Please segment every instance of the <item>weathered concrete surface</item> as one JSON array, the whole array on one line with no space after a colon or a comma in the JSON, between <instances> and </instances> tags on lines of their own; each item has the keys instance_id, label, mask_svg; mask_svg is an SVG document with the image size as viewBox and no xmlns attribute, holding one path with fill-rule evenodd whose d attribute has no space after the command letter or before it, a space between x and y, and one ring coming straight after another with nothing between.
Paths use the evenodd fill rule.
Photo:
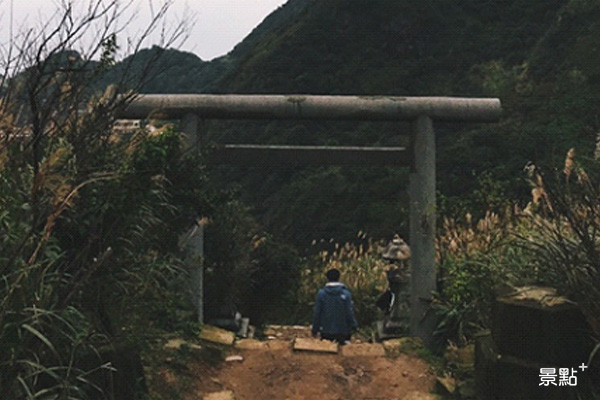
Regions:
<instances>
[{"instance_id":1,"label":"weathered concrete surface","mask_svg":"<svg viewBox=\"0 0 600 400\"><path fill-rule=\"evenodd\" d=\"M263 342L255 339L240 339L242 340L237 340L235 343L235 347L242 350L260 350L267 349L267 342Z\"/></svg>"},{"instance_id":2,"label":"weathered concrete surface","mask_svg":"<svg viewBox=\"0 0 600 400\"><path fill-rule=\"evenodd\" d=\"M385 356L385 350L382 344L376 343L361 343L359 344L352 344L341 346L340 351L342 355L347 357L362 356L369 356L378 357Z\"/></svg>"},{"instance_id":3,"label":"weathered concrete surface","mask_svg":"<svg viewBox=\"0 0 600 400\"><path fill-rule=\"evenodd\" d=\"M215 327L208 325L204 325L200 334L200 339L214 343L232 346L235 340L235 333Z\"/></svg>"},{"instance_id":4,"label":"weathered concrete surface","mask_svg":"<svg viewBox=\"0 0 600 400\"><path fill-rule=\"evenodd\" d=\"M409 178L409 192L410 210L409 223L412 254L411 267L410 327L410 334L421 338L426 346L431 346L433 339L433 333L437 325L435 315L430 309L430 302L437 283L436 278L435 243L436 223L436 167L435 136L431 118L421 114L413 123L411 137L414 161Z\"/></svg>"},{"instance_id":5,"label":"weathered concrete surface","mask_svg":"<svg viewBox=\"0 0 600 400\"><path fill-rule=\"evenodd\" d=\"M205 396L204 396L203 400L235 400L234 392L230 391L220 391L222 392L217 392L211 393Z\"/></svg>"},{"instance_id":6,"label":"weathered concrete surface","mask_svg":"<svg viewBox=\"0 0 600 400\"><path fill-rule=\"evenodd\" d=\"M412 120L420 116L425 116L441 121L486 122L496 121L501 117L502 111L500 99L494 98L422 97L365 96L283 95L201 95L162 94L158 95L140 95L119 114L119 118L139 119L152 118L152 114L158 114L161 119L178 119L191 113L205 119L264 119L319 120L371 120L387 121Z\"/></svg>"},{"instance_id":7,"label":"weathered concrete surface","mask_svg":"<svg viewBox=\"0 0 600 400\"><path fill-rule=\"evenodd\" d=\"M311 339L301 338L297 338L294 342L293 350L298 351L307 351L311 352L334 353L338 353L338 344L327 340Z\"/></svg>"}]
</instances>

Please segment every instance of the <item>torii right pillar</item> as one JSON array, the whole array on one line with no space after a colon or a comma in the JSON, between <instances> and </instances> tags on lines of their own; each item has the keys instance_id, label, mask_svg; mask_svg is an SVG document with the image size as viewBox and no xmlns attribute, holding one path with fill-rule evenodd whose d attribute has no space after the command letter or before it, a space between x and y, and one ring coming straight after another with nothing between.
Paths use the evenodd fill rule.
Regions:
<instances>
[{"instance_id":1,"label":"torii right pillar","mask_svg":"<svg viewBox=\"0 0 600 400\"><path fill-rule=\"evenodd\" d=\"M410 214L409 219L410 244L412 252L411 263L410 329L411 336L421 337L427 346L431 345L436 324L436 319L430 307L433 292L436 288L435 240L436 234L436 178L435 137L433 129L432 119L428 116L422 115L412 122L411 138L412 158L409 187Z\"/></svg>"}]
</instances>

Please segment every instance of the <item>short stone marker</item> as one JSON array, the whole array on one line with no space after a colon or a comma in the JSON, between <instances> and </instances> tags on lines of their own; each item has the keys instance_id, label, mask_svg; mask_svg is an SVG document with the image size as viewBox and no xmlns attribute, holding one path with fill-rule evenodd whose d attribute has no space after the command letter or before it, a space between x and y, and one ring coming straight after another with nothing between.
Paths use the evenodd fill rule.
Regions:
<instances>
[{"instance_id":1,"label":"short stone marker","mask_svg":"<svg viewBox=\"0 0 600 400\"><path fill-rule=\"evenodd\" d=\"M225 359L226 362L241 362L245 359L242 356L238 355L230 355L232 356L227 356Z\"/></svg>"},{"instance_id":2,"label":"short stone marker","mask_svg":"<svg viewBox=\"0 0 600 400\"><path fill-rule=\"evenodd\" d=\"M346 357L363 356L373 356L378 357L385 356L385 349L381 344L377 343L359 343L354 344L349 344L341 347L341 354Z\"/></svg>"},{"instance_id":3,"label":"short stone marker","mask_svg":"<svg viewBox=\"0 0 600 400\"><path fill-rule=\"evenodd\" d=\"M242 340L237 340L235 343L235 347L242 350L259 350L266 349L267 347L267 343L254 339L240 339Z\"/></svg>"},{"instance_id":4,"label":"short stone marker","mask_svg":"<svg viewBox=\"0 0 600 400\"><path fill-rule=\"evenodd\" d=\"M235 400L234 392L230 391L220 391L222 392L217 392L211 393L203 397L203 400Z\"/></svg>"},{"instance_id":5,"label":"short stone marker","mask_svg":"<svg viewBox=\"0 0 600 400\"><path fill-rule=\"evenodd\" d=\"M293 349L296 351L308 351L312 352L333 353L338 353L338 344L327 340L323 340L302 338L296 338L294 342Z\"/></svg>"},{"instance_id":6,"label":"short stone marker","mask_svg":"<svg viewBox=\"0 0 600 400\"><path fill-rule=\"evenodd\" d=\"M219 328L208 325L204 325L200 334L200 339L214 343L232 346L235 340L235 333Z\"/></svg>"},{"instance_id":7,"label":"short stone marker","mask_svg":"<svg viewBox=\"0 0 600 400\"><path fill-rule=\"evenodd\" d=\"M241 321L241 325L239 330L237 333L237 335L244 338L248 337L250 324L249 326L250 321L249 318L242 318Z\"/></svg>"}]
</instances>

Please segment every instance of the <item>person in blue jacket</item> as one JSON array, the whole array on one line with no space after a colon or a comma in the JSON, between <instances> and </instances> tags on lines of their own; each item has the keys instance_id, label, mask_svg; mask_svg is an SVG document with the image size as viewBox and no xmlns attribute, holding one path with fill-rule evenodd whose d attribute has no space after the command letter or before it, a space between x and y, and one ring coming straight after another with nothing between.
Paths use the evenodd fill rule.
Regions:
<instances>
[{"instance_id":1,"label":"person in blue jacket","mask_svg":"<svg viewBox=\"0 0 600 400\"><path fill-rule=\"evenodd\" d=\"M326 274L328 281L324 288L320 289L316 297L312 329L313 336L316 337L320 335L321 339L336 341L341 344L346 344L350 339L352 333L357 330L358 326L354 313L351 293L343 283L339 282L340 274L339 270L335 269L330 269Z\"/></svg>"}]
</instances>

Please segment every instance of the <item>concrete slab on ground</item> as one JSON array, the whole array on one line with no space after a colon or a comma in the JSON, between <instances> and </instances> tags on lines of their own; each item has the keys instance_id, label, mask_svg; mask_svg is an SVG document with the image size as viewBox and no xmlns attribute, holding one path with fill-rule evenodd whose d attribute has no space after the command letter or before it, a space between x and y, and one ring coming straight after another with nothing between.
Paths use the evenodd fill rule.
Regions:
<instances>
[{"instance_id":1,"label":"concrete slab on ground","mask_svg":"<svg viewBox=\"0 0 600 400\"><path fill-rule=\"evenodd\" d=\"M237 340L235 343L235 347L242 350L260 350L267 349L267 342L263 342L255 339L240 339L242 340Z\"/></svg>"},{"instance_id":2,"label":"concrete slab on ground","mask_svg":"<svg viewBox=\"0 0 600 400\"><path fill-rule=\"evenodd\" d=\"M204 325L200 334L200 339L214 343L232 346L235 340L235 333L219 328L208 325Z\"/></svg>"},{"instance_id":3,"label":"concrete slab on ground","mask_svg":"<svg viewBox=\"0 0 600 400\"><path fill-rule=\"evenodd\" d=\"M305 351L327 353L338 353L338 344L327 340L312 339L300 338L295 339L293 349L296 351Z\"/></svg>"},{"instance_id":4,"label":"concrete slab on ground","mask_svg":"<svg viewBox=\"0 0 600 400\"><path fill-rule=\"evenodd\" d=\"M220 391L222 392L217 392L211 393L203 397L203 400L235 400L234 392L230 391Z\"/></svg>"},{"instance_id":5,"label":"concrete slab on ground","mask_svg":"<svg viewBox=\"0 0 600 400\"><path fill-rule=\"evenodd\" d=\"M385 356L385 349L381 344L377 343L358 343L356 344L349 344L341 347L340 351L342 355L347 357L360 356Z\"/></svg>"}]
</instances>

